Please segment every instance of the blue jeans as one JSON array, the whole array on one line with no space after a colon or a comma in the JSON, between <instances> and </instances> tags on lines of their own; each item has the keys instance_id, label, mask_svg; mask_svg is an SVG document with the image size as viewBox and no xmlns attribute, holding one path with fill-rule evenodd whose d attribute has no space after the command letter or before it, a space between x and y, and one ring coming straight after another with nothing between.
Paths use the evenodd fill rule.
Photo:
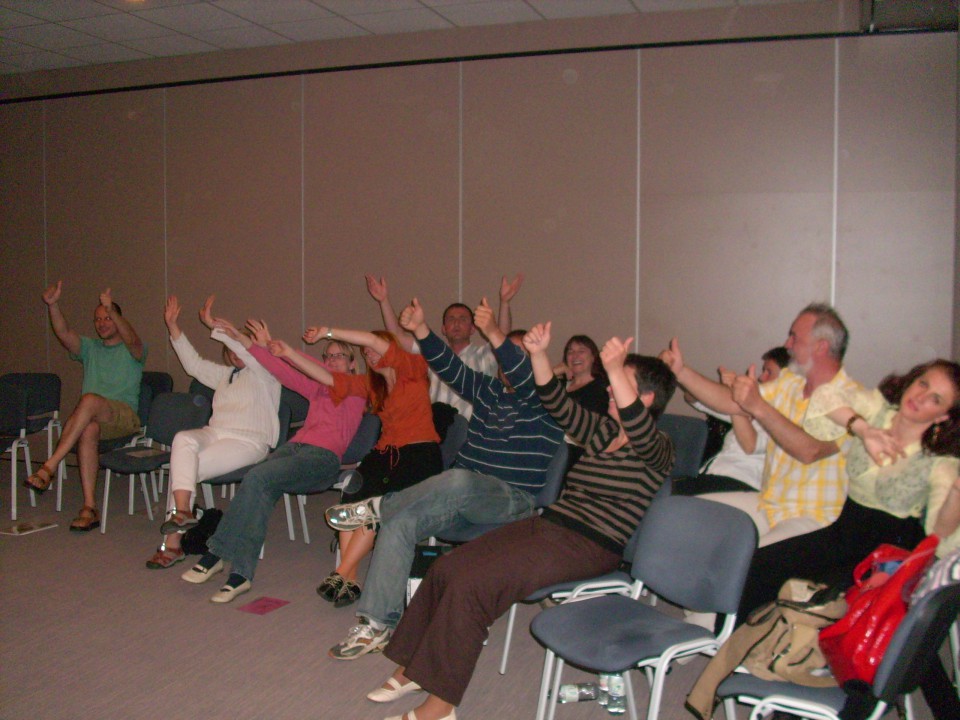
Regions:
<instances>
[{"instance_id":1,"label":"blue jeans","mask_svg":"<svg viewBox=\"0 0 960 720\"><path fill-rule=\"evenodd\" d=\"M287 442L247 473L216 531L207 543L210 552L232 562L232 571L252 581L266 533L269 518L276 504L284 493L303 494L327 490L335 483L340 471L340 462L335 453L327 449L303 443Z\"/></svg>"},{"instance_id":2,"label":"blue jeans","mask_svg":"<svg viewBox=\"0 0 960 720\"><path fill-rule=\"evenodd\" d=\"M357 613L390 627L396 627L403 612L407 581L418 542L453 528L461 528L473 524L508 523L530 516L534 511L534 499L532 495L494 477L454 467L400 492L384 495L380 504L381 525Z\"/></svg>"}]
</instances>

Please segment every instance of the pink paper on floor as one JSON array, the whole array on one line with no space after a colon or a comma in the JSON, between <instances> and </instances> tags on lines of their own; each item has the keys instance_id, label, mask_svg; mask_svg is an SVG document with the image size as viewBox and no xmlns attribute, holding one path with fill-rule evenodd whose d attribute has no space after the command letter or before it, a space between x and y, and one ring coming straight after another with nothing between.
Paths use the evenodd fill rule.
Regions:
<instances>
[{"instance_id":1,"label":"pink paper on floor","mask_svg":"<svg viewBox=\"0 0 960 720\"><path fill-rule=\"evenodd\" d=\"M267 597L260 597L253 601L237 608L240 611L246 612L259 615L264 615L275 610L287 605L290 601Z\"/></svg>"}]
</instances>

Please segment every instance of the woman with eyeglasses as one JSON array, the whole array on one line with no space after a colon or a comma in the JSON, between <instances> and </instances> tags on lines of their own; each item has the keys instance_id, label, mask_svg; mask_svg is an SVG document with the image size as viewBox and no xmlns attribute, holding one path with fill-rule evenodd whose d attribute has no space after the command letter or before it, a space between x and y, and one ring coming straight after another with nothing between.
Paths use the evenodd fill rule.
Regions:
<instances>
[{"instance_id":1,"label":"woman with eyeglasses","mask_svg":"<svg viewBox=\"0 0 960 720\"><path fill-rule=\"evenodd\" d=\"M304 341L311 344L324 339L345 342L360 346L367 366L366 375L351 375L333 372L294 353L286 343L274 340L270 345L271 352L285 359L319 382L328 386L335 402L354 397L365 398L371 411L380 417L382 428L378 443L361 461L356 470L359 486L346 488L344 495L351 502L402 490L442 471L442 460L431 406L426 362L422 356L406 352L392 333L381 330L371 332L310 326L304 334ZM323 580L317 589L318 594L338 607L345 607L359 599L361 590L357 580L360 561L373 549L375 529L363 528L339 533L341 560L337 568Z\"/></svg>"},{"instance_id":2,"label":"woman with eyeglasses","mask_svg":"<svg viewBox=\"0 0 960 720\"><path fill-rule=\"evenodd\" d=\"M271 339L266 322L249 319L245 327L253 336L250 354L285 387L303 396L310 402L305 422L295 435L247 473L215 533L207 542L208 550L193 567L182 575L183 580L193 583L204 583L224 568L224 559L231 562L231 571L225 584L210 599L217 603L226 603L250 589L273 508L285 493L297 495L327 491L338 479L342 457L358 428L366 405L365 399L358 397L334 398L329 387L297 369L292 363L273 355L266 348ZM322 368L333 373L352 374L355 370L354 352L350 345L329 339L322 347ZM305 363L317 363L312 357L298 353Z\"/></svg>"}]
</instances>

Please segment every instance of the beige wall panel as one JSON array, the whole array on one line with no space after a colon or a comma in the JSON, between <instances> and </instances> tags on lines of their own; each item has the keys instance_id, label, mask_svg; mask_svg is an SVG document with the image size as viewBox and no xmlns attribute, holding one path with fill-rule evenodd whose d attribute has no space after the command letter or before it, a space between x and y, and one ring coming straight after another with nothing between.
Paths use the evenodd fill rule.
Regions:
<instances>
[{"instance_id":1,"label":"beige wall panel","mask_svg":"<svg viewBox=\"0 0 960 720\"><path fill-rule=\"evenodd\" d=\"M906 370L915 363L951 353L952 293L955 282L954 238L955 206L957 56L956 34L845 40L841 45L839 189L837 296L852 333L850 364L861 380L872 385L889 372Z\"/></svg>"},{"instance_id":2,"label":"beige wall panel","mask_svg":"<svg viewBox=\"0 0 960 720\"><path fill-rule=\"evenodd\" d=\"M813 41L644 51L642 56L641 225L641 346L652 352L678 334L690 365L711 374L719 363L742 369L767 349L784 341L789 326L800 307L812 300L829 300L831 273L831 206L833 135L833 45L828 42Z\"/></svg>"},{"instance_id":3,"label":"beige wall panel","mask_svg":"<svg viewBox=\"0 0 960 720\"><path fill-rule=\"evenodd\" d=\"M196 313L209 293L218 295L213 311L239 324L251 316L265 318L279 337L299 332L301 287L300 79L286 78L167 90L168 292L177 294L184 309L180 325L204 356L219 359L221 346L208 339ZM171 366L183 378L176 356L169 350ZM155 308L160 319L162 307Z\"/></svg>"},{"instance_id":4,"label":"beige wall panel","mask_svg":"<svg viewBox=\"0 0 960 720\"><path fill-rule=\"evenodd\" d=\"M559 360L563 344L571 334L586 333L600 345L612 335L632 335L635 325L637 53L623 52L517 59L464 65L464 298L473 305L486 293L495 303L500 275L525 272L527 280L514 305L514 324L517 328L552 319L554 339L550 357Z\"/></svg>"},{"instance_id":5,"label":"beige wall panel","mask_svg":"<svg viewBox=\"0 0 960 720\"><path fill-rule=\"evenodd\" d=\"M3 299L4 311L0 317L0 373L47 370L47 352L52 350L46 330L48 326L45 307L40 300L40 293L45 284L43 165L43 106L38 104L0 107L0 185L0 269L0 295Z\"/></svg>"},{"instance_id":6,"label":"beige wall panel","mask_svg":"<svg viewBox=\"0 0 960 720\"><path fill-rule=\"evenodd\" d=\"M139 92L55 101L47 104L47 153L48 274L51 281L63 278L62 308L71 326L82 334L94 335L92 318L101 290L110 287L125 316L149 346L147 368L164 369L164 339L161 310L163 299L163 216L162 99L159 93ZM72 408L80 389L81 370L52 339L52 367L64 380L63 403L66 410Z\"/></svg>"},{"instance_id":7,"label":"beige wall panel","mask_svg":"<svg viewBox=\"0 0 960 720\"><path fill-rule=\"evenodd\" d=\"M364 273L385 277L398 313L414 294L419 296L429 314L457 293L458 235L458 100L459 72L456 65L388 69L311 77L305 80L305 293L306 323L369 329L383 326L378 307L365 290Z\"/></svg>"}]
</instances>

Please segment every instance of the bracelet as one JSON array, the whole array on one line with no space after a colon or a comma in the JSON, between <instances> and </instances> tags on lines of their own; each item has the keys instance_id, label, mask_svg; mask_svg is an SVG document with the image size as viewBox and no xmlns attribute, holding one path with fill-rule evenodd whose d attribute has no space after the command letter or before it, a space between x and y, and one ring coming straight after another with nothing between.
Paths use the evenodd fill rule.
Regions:
<instances>
[{"instance_id":1,"label":"bracelet","mask_svg":"<svg viewBox=\"0 0 960 720\"><path fill-rule=\"evenodd\" d=\"M851 436L855 436L852 427L853 423L857 420L863 420L864 418L858 414L854 413L848 420L846 423L846 430L847 434Z\"/></svg>"}]
</instances>

